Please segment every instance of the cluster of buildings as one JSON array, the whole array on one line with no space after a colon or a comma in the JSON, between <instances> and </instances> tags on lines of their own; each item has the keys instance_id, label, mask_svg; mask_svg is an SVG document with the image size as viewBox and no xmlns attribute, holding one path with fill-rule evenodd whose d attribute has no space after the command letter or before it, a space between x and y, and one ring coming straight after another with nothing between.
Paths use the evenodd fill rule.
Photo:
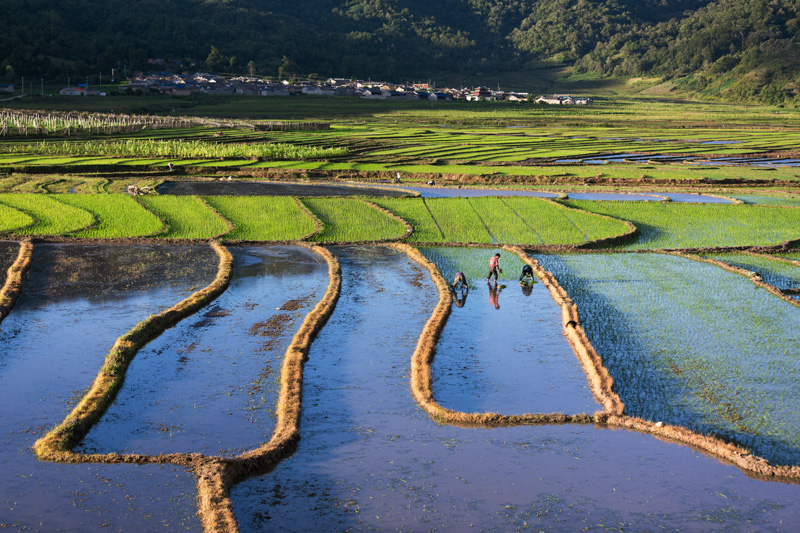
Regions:
<instances>
[{"instance_id":1,"label":"cluster of buildings","mask_svg":"<svg viewBox=\"0 0 800 533\"><path fill-rule=\"evenodd\" d=\"M522 101L552 104L590 104L592 99L565 95L547 96L533 95L529 93L493 90L483 86L471 89L459 88L439 88L427 83L401 84L333 78L319 81L314 80L304 81L270 80L244 76L226 77L203 72L178 74L166 72L137 73L124 88L125 93L158 94L185 96L196 94L216 95L273 96L313 95L335 97L360 97L368 99L395 100L424 100L447 101L455 100L478 101ZM86 87L71 87L61 90L61 95L99 95L97 91L90 93Z\"/></svg>"}]
</instances>

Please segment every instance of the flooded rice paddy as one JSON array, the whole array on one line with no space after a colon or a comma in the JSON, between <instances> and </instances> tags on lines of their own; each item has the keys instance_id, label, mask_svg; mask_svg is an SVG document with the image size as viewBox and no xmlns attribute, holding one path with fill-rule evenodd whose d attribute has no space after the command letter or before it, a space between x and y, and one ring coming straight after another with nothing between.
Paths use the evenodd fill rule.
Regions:
<instances>
[{"instance_id":1,"label":"flooded rice paddy","mask_svg":"<svg viewBox=\"0 0 800 533\"><path fill-rule=\"evenodd\" d=\"M301 436L297 451L268 473L248 479L231 492L241 531L420 530L603 529L786 530L800 518L800 486L751 479L735 468L685 446L633 432L582 425L554 425L483 429L439 425L416 406L409 387L411 354L439 295L427 272L399 252L387 247L332 247L342 266L342 293L334 312L312 345L305 368ZM0 415L4 429L0 435L0 523L12 530L199 530L194 478L180 468L162 465L74 465L38 462L29 447L46 429L61 421L90 383L113 341L139 320L174 303L211 281L218 257L208 246L186 247L39 245L21 298L0 329ZM314 254L295 246L233 247L236 271L226 293L149 344L135 357L116 402L80 446L80 451L129 451L140 453L191 451L228 455L267 440L273 427L275 374L286 345L309 306L315 305L327 285L326 265ZM652 363L656 375L634 384L667 382L664 361L685 361L681 386L689 391L683 409L720 399L697 386L712 377L721 383L712 393L738 392L745 399L723 400L742 413L756 400L780 406L755 431L763 432L763 449L778 450L797 463L786 437L797 425L786 399L792 368L766 347L744 351L752 333L735 319L767 329L763 343L798 343L786 333L797 325L762 302L761 291L710 270L691 276L673 262L709 266L654 254L591 256L538 256L577 301L583 322L600 354L627 365L623 357ZM472 285L462 307L454 306L433 362L434 397L448 408L502 412L591 412L597 409L578 363L560 333L559 311L539 282L523 292L517 281L522 262L501 250L501 291L492 296L484 278L493 249L424 249L451 282L455 269L466 273ZM743 374L703 374L698 367L719 371L712 358L692 351L695 344L710 352L741 349L748 362L747 386L735 387ZM743 340L730 349L702 327L719 323L723 307L734 306L731 328L743 328ZM776 369L789 373L774 380L776 390L762 395L760 375ZM661 406L683 396L668 390L654 396ZM685 317L700 314L702 331L686 326ZM655 291L667 294L659 305L644 305ZM645 270L654 256L665 275ZM736 440L735 425L715 430ZM692 294L669 295L676 284ZM685 306L672 305L673 298L687 298ZM621 351L604 353L602 342ZM632 374L637 379L648 372L641 367Z\"/></svg>"},{"instance_id":2,"label":"flooded rice paddy","mask_svg":"<svg viewBox=\"0 0 800 533\"><path fill-rule=\"evenodd\" d=\"M500 259L504 270L498 286L486 282L489 258L496 252L492 249L421 248L421 252L436 265L450 284L457 271L464 272L470 280L470 290L457 289L453 292L453 310L437 346L437 354L432 369L434 398L445 408L465 412L492 412L504 414L541 413L561 413L568 414L593 413L602 409L589 389L585 373L562 332L561 310L542 283L527 283L521 287L519 280L522 264L515 255L503 252Z\"/></svg>"},{"instance_id":3,"label":"flooded rice paddy","mask_svg":"<svg viewBox=\"0 0 800 533\"><path fill-rule=\"evenodd\" d=\"M138 353L127 373L125 382L113 405L87 436L77 451L87 453L113 452L146 454L199 452L208 455L232 456L258 446L270 439L275 421L275 408L280 385L280 371L285 351L306 313L321 297L327 285L327 264L316 254L303 247L233 247L234 269L231 284L223 294L204 310L168 330Z\"/></svg>"},{"instance_id":4,"label":"flooded rice paddy","mask_svg":"<svg viewBox=\"0 0 800 533\"><path fill-rule=\"evenodd\" d=\"M540 255L535 257L552 272L577 305L586 333L615 380L615 388L625 405L626 414L677 425L743 445L775 464L800 465L800 365L795 354L800 343L800 318L797 308L756 286L747 278L708 264L672 256L653 254L595 254L578 256Z\"/></svg>"},{"instance_id":5,"label":"flooded rice paddy","mask_svg":"<svg viewBox=\"0 0 800 533\"><path fill-rule=\"evenodd\" d=\"M73 529L77 530L126 529L151 530L155 529L178 530L199 527L194 500L194 478L176 467L137 467L129 465L73 465L38 462L31 448L36 439L64 418L91 384L114 340L147 316L173 305L214 278L218 258L210 247L39 245L35 247L33 263L18 301L0 327L0 470L0 523L12 528L42 530Z\"/></svg>"},{"instance_id":6,"label":"flooded rice paddy","mask_svg":"<svg viewBox=\"0 0 800 533\"><path fill-rule=\"evenodd\" d=\"M573 425L475 429L438 425L415 405L409 390L409 359L418 334L434 302L435 288L405 257L393 251L338 248L343 274L342 296L333 315L312 346L304 377L304 399L299 448L271 473L249 479L231 491L237 519L242 531L405 530L506 530L532 528L546 530L609 529L725 529L780 528L798 518L797 486L760 482L690 448L631 432Z\"/></svg>"},{"instance_id":7,"label":"flooded rice paddy","mask_svg":"<svg viewBox=\"0 0 800 533\"><path fill-rule=\"evenodd\" d=\"M793 263L774 257L763 255L757 255L734 253L726 253L722 254L704 254L704 255L760 275L763 281L782 290L793 290L800 289L800 262Z\"/></svg>"}]
</instances>

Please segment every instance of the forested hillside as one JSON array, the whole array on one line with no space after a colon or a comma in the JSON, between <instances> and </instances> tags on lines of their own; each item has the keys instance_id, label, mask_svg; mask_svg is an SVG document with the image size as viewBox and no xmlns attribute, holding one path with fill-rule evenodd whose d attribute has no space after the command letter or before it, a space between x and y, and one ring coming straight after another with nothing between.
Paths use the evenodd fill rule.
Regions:
<instances>
[{"instance_id":1,"label":"forested hillside","mask_svg":"<svg viewBox=\"0 0 800 533\"><path fill-rule=\"evenodd\" d=\"M263 75L276 75L284 55L296 65L297 74L405 80L430 77L449 71L467 75L525 69L544 64L575 66L575 71L610 76L655 76L684 89L734 99L798 104L799 4L796 0L495 0L301 0L290 2L262 0L6 0L0 3L0 16L5 23L0 36L0 77L10 82L25 76L53 79L107 72L112 68L143 69L150 57L194 60L194 68L245 73L248 67ZM206 64L212 46L221 54Z\"/></svg>"}]
</instances>

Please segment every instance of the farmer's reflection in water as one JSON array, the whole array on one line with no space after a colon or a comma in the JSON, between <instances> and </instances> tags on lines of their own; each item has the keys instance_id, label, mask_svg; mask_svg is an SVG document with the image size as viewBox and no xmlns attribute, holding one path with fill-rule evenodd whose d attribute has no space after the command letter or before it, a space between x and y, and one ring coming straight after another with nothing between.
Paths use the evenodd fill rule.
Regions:
<instances>
[{"instance_id":1,"label":"farmer's reflection in water","mask_svg":"<svg viewBox=\"0 0 800 533\"><path fill-rule=\"evenodd\" d=\"M500 309L499 302L499 295L504 287L506 286L502 285L498 286L497 282L495 280L494 284L487 282L487 285L489 289L489 296L491 305L496 309Z\"/></svg>"},{"instance_id":2,"label":"farmer's reflection in water","mask_svg":"<svg viewBox=\"0 0 800 533\"><path fill-rule=\"evenodd\" d=\"M522 291L523 295L527 296L531 296L533 289L533 283L525 282L524 282L520 284Z\"/></svg>"}]
</instances>

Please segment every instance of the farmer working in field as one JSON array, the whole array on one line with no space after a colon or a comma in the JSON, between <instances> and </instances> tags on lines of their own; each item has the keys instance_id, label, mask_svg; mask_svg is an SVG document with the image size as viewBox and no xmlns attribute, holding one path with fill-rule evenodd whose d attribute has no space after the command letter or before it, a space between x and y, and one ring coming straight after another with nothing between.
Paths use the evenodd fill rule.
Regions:
<instances>
[{"instance_id":1,"label":"farmer working in field","mask_svg":"<svg viewBox=\"0 0 800 533\"><path fill-rule=\"evenodd\" d=\"M455 279L452 285L452 294L455 305L460 308L464 306L469 289L465 276L462 272L456 272ZM458 290L460 285L461 293L459 298Z\"/></svg>"},{"instance_id":2,"label":"farmer working in field","mask_svg":"<svg viewBox=\"0 0 800 533\"><path fill-rule=\"evenodd\" d=\"M503 271L499 266L499 259L501 254L498 251L489 261L489 269L490 267L489 273L487 277L487 284L491 279L493 275L496 283L498 279L498 270L501 274Z\"/></svg>"},{"instance_id":3,"label":"farmer working in field","mask_svg":"<svg viewBox=\"0 0 800 533\"><path fill-rule=\"evenodd\" d=\"M535 278L531 265L525 265L522 270L519 280L521 285L525 284L529 282L532 283L536 283Z\"/></svg>"}]
</instances>

